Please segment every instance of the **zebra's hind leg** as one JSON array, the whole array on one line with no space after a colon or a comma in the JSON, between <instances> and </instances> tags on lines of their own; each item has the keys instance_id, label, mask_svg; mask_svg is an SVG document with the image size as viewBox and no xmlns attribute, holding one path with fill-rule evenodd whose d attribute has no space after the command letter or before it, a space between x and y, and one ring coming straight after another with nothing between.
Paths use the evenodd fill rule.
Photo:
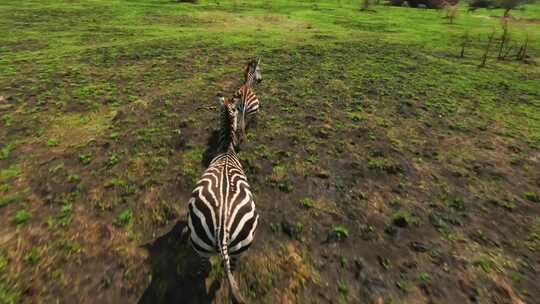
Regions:
<instances>
[{"instance_id":1,"label":"zebra's hind leg","mask_svg":"<svg viewBox=\"0 0 540 304\"><path fill-rule=\"evenodd\" d=\"M189 242L189 238L188 240L189 234L189 227L186 225L182 230L180 234L180 239L182 242L187 241Z\"/></svg>"},{"instance_id":2,"label":"zebra's hind leg","mask_svg":"<svg viewBox=\"0 0 540 304\"><path fill-rule=\"evenodd\" d=\"M199 258L199 266L198 273L203 274L210 272L211 268L211 264L209 258L201 256Z\"/></svg>"}]
</instances>

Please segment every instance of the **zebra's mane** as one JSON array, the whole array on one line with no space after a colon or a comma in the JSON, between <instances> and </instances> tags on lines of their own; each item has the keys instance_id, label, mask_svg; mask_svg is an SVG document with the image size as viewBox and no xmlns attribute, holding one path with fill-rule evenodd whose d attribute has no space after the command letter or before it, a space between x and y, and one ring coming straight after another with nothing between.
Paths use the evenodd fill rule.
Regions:
<instances>
[{"instance_id":1,"label":"zebra's mane","mask_svg":"<svg viewBox=\"0 0 540 304\"><path fill-rule=\"evenodd\" d=\"M236 119L234 109L235 104L231 101L225 101L221 107L221 117L219 130L218 153L222 153L231 151L235 151L235 147L237 144L236 125L235 127Z\"/></svg>"}]
</instances>

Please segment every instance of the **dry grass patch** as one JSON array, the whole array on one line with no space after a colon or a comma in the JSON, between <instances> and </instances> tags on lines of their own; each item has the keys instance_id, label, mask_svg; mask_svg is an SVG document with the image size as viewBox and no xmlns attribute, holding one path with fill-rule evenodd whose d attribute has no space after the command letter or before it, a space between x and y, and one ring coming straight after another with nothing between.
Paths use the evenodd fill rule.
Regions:
<instances>
[{"instance_id":1,"label":"dry grass patch","mask_svg":"<svg viewBox=\"0 0 540 304\"><path fill-rule=\"evenodd\" d=\"M319 275L305 259L304 255L299 249L297 244L293 242L289 242L277 250L272 249L253 252L247 255L243 263L251 266L238 274L244 291L250 290L250 296L263 295L257 299L261 303L275 303L279 298L279 302L292 303L298 302L297 296L302 294L302 290L307 283L316 283L320 280Z\"/></svg>"},{"instance_id":2,"label":"dry grass patch","mask_svg":"<svg viewBox=\"0 0 540 304\"><path fill-rule=\"evenodd\" d=\"M282 16L273 15L251 16L220 12L203 12L198 15L198 20L203 23L208 23L211 29L221 31L234 31L238 30L251 29L255 28L259 30L270 31L287 31L305 29L310 28L308 23L306 22L296 20Z\"/></svg>"},{"instance_id":3,"label":"dry grass patch","mask_svg":"<svg viewBox=\"0 0 540 304\"><path fill-rule=\"evenodd\" d=\"M63 149L89 142L96 139L102 135L104 131L110 127L112 118L116 115L116 111L115 111L105 107L97 111L82 113L71 113L59 116L54 118L45 136L47 145L54 149Z\"/></svg>"}]
</instances>

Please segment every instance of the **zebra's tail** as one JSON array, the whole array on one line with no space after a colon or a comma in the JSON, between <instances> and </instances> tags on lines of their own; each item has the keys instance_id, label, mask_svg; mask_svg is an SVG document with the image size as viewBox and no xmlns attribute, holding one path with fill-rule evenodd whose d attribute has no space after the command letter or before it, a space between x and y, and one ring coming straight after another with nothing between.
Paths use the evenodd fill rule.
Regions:
<instances>
[{"instance_id":1,"label":"zebra's tail","mask_svg":"<svg viewBox=\"0 0 540 304\"><path fill-rule=\"evenodd\" d=\"M231 270L230 259L227 246L223 246L221 249L221 257L223 265L224 266L228 281L230 289L231 294L233 299L233 303L238 304L244 304L246 303L241 294L237 283L233 275Z\"/></svg>"}]
</instances>

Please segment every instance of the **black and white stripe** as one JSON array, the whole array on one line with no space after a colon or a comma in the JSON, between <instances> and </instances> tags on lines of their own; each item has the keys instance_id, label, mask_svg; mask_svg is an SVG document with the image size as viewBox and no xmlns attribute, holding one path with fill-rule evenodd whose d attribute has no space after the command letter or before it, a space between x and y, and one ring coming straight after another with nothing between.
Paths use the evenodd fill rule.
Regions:
<instances>
[{"instance_id":1,"label":"black and white stripe","mask_svg":"<svg viewBox=\"0 0 540 304\"><path fill-rule=\"evenodd\" d=\"M193 192L189 204L188 224L191 244L198 254L205 257L215 254L219 254L227 275L233 296L238 304L243 302L236 283L232 274L230 257L235 258L252 244L258 221L258 217L249 184L235 150L237 143L236 139L238 110L234 102L224 101L218 153L202 176Z\"/></svg>"},{"instance_id":2,"label":"black and white stripe","mask_svg":"<svg viewBox=\"0 0 540 304\"><path fill-rule=\"evenodd\" d=\"M245 121L249 121L249 120L254 118L258 111L260 106L260 102L258 98L255 94L250 86L244 85L235 93L234 98L237 99L238 105L239 115L242 115L242 119Z\"/></svg>"},{"instance_id":3,"label":"black and white stripe","mask_svg":"<svg viewBox=\"0 0 540 304\"><path fill-rule=\"evenodd\" d=\"M247 64L244 72L245 80L244 85L251 87L255 84L261 82L262 80L262 76L260 68L260 58L259 58L255 60L250 60Z\"/></svg>"},{"instance_id":4,"label":"black and white stripe","mask_svg":"<svg viewBox=\"0 0 540 304\"><path fill-rule=\"evenodd\" d=\"M251 191L247 180L235 152L218 155L211 163L197 184L189 203L189 217L188 221L193 248L202 256L208 256L214 254L220 254L223 248L226 247L230 255L236 255L247 249L252 243L258 219Z\"/></svg>"},{"instance_id":5,"label":"black and white stripe","mask_svg":"<svg viewBox=\"0 0 540 304\"><path fill-rule=\"evenodd\" d=\"M247 65L244 73L245 79L244 84L235 92L234 97L237 104L240 117L240 121L243 123L242 128L245 128L248 122L254 118L258 111L260 106L260 102L258 98L255 94L252 89L253 85L262 81L262 75L260 69L260 59L249 61Z\"/></svg>"}]
</instances>

